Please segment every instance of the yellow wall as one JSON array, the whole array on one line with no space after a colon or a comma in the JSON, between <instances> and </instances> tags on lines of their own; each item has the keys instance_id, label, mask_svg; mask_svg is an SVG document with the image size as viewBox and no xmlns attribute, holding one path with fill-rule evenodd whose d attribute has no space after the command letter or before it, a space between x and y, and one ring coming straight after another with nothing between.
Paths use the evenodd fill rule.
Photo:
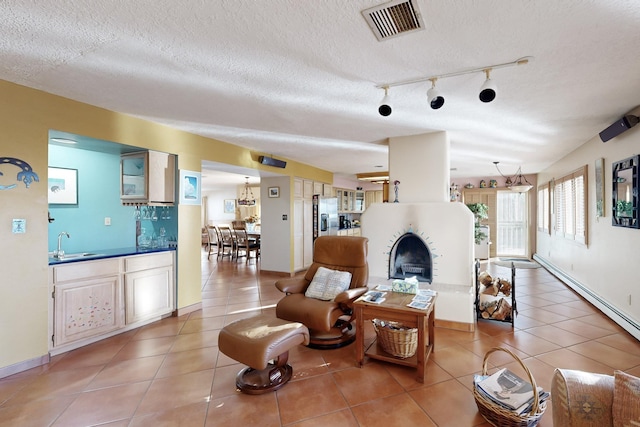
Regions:
<instances>
[{"instance_id":1,"label":"yellow wall","mask_svg":"<svg viewBox=\"0 0 640 427\"><path fill-rule=\"evenodd\" d=\"M258 163L256 158L265 153L256 153L234 145L195 135L0 80L0 128L2 132L0 143L0 157L14 157L29 163L40 179L28 188L21 182L16 188L0 191L0 261L0 369L41 359L48 351L48 324L49 320L47 278L48 267L47 246L47 193L48 131L52 129L134 146L177 154L180 169L200 171L201 161L206 160L265 170L270 169ZM200 230L200 206L179 205L178 266L178 308L185 307L201 301ZM332 173L287 160L287 168L280 173L325 182L333 182ZM0 185L14 185L19 168L9 164L0 164ZM17 218L27 219L26 234L11 234L11 222Z\"/></svg>"}]
</instances>

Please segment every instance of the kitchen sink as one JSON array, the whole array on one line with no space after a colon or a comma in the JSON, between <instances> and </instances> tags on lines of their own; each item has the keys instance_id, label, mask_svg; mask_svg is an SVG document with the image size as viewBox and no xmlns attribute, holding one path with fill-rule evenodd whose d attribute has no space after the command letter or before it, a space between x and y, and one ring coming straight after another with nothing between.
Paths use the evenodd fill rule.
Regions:
<instances>
[{"instance_id":1,"label":"kitchen sink","mask_svg":"<svg viewBox=\"0 0 640 427\"><path fill-rule=\"evenodd\" d=\"M77 253L65 254L61 260L70 259L80 258L102 256L102 254L86 252L82 252L84 253Z\"/></svg>"}]
</instances>

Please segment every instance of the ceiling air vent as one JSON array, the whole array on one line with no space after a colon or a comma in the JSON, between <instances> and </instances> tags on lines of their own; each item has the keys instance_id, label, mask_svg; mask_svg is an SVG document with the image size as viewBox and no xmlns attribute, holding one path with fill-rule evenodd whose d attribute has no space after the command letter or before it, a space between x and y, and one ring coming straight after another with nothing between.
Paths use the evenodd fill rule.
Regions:
<instances>
[{"instance_id":1,"label":"ceiling air vent","mask_svg":"<svg viewBox=\"0 0 640 427\"><path fill-rule=\"evenodd\" d=\"M365 10L361 12L367 22L377 38L380 41L395 37L407 33L424 29L424 23L417 4L417 0L396 0Z\"/></svg>"}]
</instances>

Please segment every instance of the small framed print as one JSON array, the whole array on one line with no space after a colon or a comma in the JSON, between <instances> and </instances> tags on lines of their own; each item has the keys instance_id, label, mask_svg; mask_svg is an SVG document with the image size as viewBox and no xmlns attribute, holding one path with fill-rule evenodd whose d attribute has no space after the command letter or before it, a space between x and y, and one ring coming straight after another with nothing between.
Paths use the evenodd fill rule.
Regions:
<instances>
[{"instance_id":1,"label":"small framed print","mask_svg":"<svg viewBox=\"0 0 640 427\"><path fill-rule=\"evenodd\" d=\"M187 170L180 170L180 204L195 205L201 205L201 173Z\"/></svg>"},{"instance_id":2,"label":"small framed print","mask_svg":"<svg viewBox=\"0 0 640 427\"><path fill-rule=\"evenodd\" d=\"M279 187L268 187L268 197L271 198L279 198Z\"/></svg>"},{"instance_id":3,"label":"small framed print","mask_svg":"<svg viewBox=\"0 0 640 427\"><path fill-rule=\"evenodd\" d=\"M71 169L52 167L48 167L48 204L67 204L74 205L78 204L77 183L77 175L78 171L75 169Z\"/></svg>"},{"instance_id":4,"label":"small framed print","mask_svg":"<svg viewBox=\"0 0 640 427\"><path fill-rule=\"evenodd\" d=\"M235 213L236 207L236 200L234 199L225 199L224 202L224 213Z\"/></svg>"}]
</instances>

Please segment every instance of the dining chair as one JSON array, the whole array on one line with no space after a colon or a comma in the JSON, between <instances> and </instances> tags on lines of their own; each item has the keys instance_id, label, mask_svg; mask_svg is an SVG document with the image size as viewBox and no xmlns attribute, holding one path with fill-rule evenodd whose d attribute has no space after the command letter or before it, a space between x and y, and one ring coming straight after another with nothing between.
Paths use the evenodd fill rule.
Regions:
<instances>
[{"instance_id":1,"label":"dining chair","mask_svg":"<svg viewBox=\"0 0 640 427\"><path fill-rule=\"evenodd\" d=\"M246 221L242 220L233 220L232 223L231 227L235 230L238 229L246 229Z\"/></svg>"},{"instance_id":2,"label":"dining chair","mask_svg":"<svg viewBox=\"0 0 640 427\"><path fill-rule=\"evenodd\" d=\"M219 242L221 242L221 246L219 246L218 254L218 258L224 258L224 256L229 256L230 258L234 258L236 254L236 244L234 234L229 226L223 225L215 227L219 233Z\"/></svg>"},{"instance_id":3,"label":"dining chair","mask_svg":"<svg viewBox=\"0 0 640 427\"><path fill-rule=\"evenodd\" d=\"M208 258L206 259L210 259L210 257L212 250L212 246L211 237L207 228L208 227L202 227L201 232L201 243L206 249L208 253Z\"/></svg>"},{"instance_id":4,"label":"dining chair","mask_svg":"<svg viewBox=\"0 0 640 427\"><path fill-rule=\"evenodd\" d=\"M260 243L255 239L249 238L246 229L235 229L234 232L236 236L236 256L239 260L241 250L245 253L241 256L246 256L246 262L248 263L250 256L251 252L255 252L255 258L257 262L260 254Z\"/></svg>"},{"instance_id":5,"label":"dining chair","mask_svg":"<svg viewBox=\"0 0 640 427\"><path fill-rule=\"evenodd\" d=\"M219 245L219 239L215 230L215 227L211 226L206 227L206 228L209 241L208 256L208 260L209 259L213 252L213 248L215 245L216 249L216 256L218 251Z\"/></svg>"}]
</instances>

